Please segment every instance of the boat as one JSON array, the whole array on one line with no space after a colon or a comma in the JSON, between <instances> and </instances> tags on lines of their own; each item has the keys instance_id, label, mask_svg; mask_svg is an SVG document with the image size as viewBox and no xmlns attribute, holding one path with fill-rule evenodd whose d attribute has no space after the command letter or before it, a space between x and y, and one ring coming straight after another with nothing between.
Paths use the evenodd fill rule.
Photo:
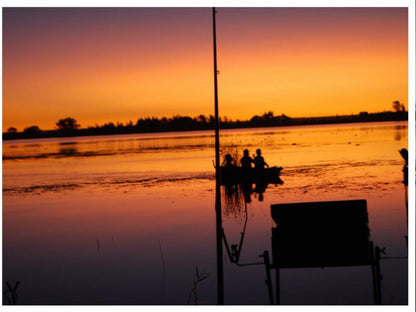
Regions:
<instances>
[{"instance_id":1,"label":"boat","mask_svg":"<svg viewBox=\"0 0 416 312\"><path fill-rule=\"evenodd\" d=\"M250 183L280 184L283 182L280 178L280 173L283 168L274 166L269 168L259 169L252 168L248 169L244 169L239 166L220 166L221 174L221 185L230 185Z\"/></svg>"}]
</instances>

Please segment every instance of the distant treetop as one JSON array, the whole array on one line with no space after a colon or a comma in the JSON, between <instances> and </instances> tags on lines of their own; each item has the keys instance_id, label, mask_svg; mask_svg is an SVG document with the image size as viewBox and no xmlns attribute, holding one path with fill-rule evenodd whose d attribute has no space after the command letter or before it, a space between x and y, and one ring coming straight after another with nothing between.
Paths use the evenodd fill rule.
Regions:
<instances>
[{"instance_id":1,"label":"distant treetop","mask_svg":"<svg viewBox=\"0 0 416 312\"><path fill-rule=\"evenodd\" d=\"M70 131L75 130L80 128L80 124L77 124L77 122L74 118L68 117L67 118L61 119L56 123L57 129L63 131Z\"/></svg>"},{"instance_id":2,"label":"distant treetop","mask_svg":"<svg viewBox=\"0 0 416 312\"><path fill-rule=\"evenodd\" d=\"M393 108L396 112L400 112L400 111L404 112L405 111L405 107L403 103L399 103L401 102L397 100L393 102Z\"/></svg>"}]
</instances>

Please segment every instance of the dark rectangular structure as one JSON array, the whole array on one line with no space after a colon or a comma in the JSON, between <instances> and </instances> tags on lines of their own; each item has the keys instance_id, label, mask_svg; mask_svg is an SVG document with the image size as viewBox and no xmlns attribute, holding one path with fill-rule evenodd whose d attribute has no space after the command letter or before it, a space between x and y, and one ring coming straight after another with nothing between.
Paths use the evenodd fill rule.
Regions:
<instances>
[{"instance_id":1,"label":"dark rectangular structure","mask_svg":"<svg viewBox=\"0 0 416 312\"><path fill-rule=\"evenodd\" d=\"M302 203L276 204L271 206L271 215L277 226L272 229L272 239L273 267L278 268L290 268L371 265L373 258L372 246L369 240L368 216L366 200L350 200L344 201L309 202Z\"/></svg>"}]
</instances>

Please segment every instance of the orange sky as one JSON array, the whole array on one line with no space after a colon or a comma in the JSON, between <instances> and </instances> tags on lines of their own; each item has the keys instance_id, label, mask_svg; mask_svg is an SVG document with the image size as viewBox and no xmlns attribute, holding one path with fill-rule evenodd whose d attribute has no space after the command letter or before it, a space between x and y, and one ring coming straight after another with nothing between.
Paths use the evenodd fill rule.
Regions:
<instances>
[{"instance_id":1,"label":"orange sky","mask_svg":"<svg viewBox=\"0 0 416 312\"><path fill-rule=\"evenodd\" d=\"M84 127L111 121L124 123L142 117L184 115L214 114L213 101L212 17L210 8L105 8L53 9L3 8L3 132L13 125L21 132L25 126L37 125L42 129L53 129L60 118L73 117ZM391 110L393 101L399 100L407 105L408 83L407 8L219 8L217 16L217 34L219 81L219 114L234 119L247 119L270 110L277 114L283 113L291 117L345 114Z\"/></svg>"}]
</instances>

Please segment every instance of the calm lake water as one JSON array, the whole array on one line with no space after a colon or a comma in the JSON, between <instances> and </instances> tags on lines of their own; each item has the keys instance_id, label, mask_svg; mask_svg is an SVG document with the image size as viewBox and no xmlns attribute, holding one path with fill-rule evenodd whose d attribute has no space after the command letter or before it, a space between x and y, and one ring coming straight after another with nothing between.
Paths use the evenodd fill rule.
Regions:
<instances>
[{"instance_id":1,"label":"calm lake water","mask_svg":"<svg viewBox=\"0 0 416 312\"><path fill-rule=\"evenodd\" d=\"M195 132L127 135L10 141L3 142L3 284L20 282L17 291L18 304L217 304L215 211L214 132ZM262 263L260 256L266 249L271 253L272 228L277 226L271 217L271 204L362 199L367 200L370 238L377 246L386 248L380 266L382 275L381 290L383 304L408 304L408 269L407 254L406 191L403 182L403 160L397 150L407 148L408 131L406 122L375 123L233 130L221 131L221 152L241 155L246 147L252 154L260 147L267 163L283 167L281 177L283 184L269 185L261 198L255 191L248 204L237 194L227 197L222 187L223 225L228 244L238 246L244 230L239 264ZM369 266L280 269L281 304L373 304L372 274ZM224 283L226 304L269 304L265 265L238 266L231 262L224 247ZM202 280L197 282L197 273Z\"/></svg>"}]
</instances>

